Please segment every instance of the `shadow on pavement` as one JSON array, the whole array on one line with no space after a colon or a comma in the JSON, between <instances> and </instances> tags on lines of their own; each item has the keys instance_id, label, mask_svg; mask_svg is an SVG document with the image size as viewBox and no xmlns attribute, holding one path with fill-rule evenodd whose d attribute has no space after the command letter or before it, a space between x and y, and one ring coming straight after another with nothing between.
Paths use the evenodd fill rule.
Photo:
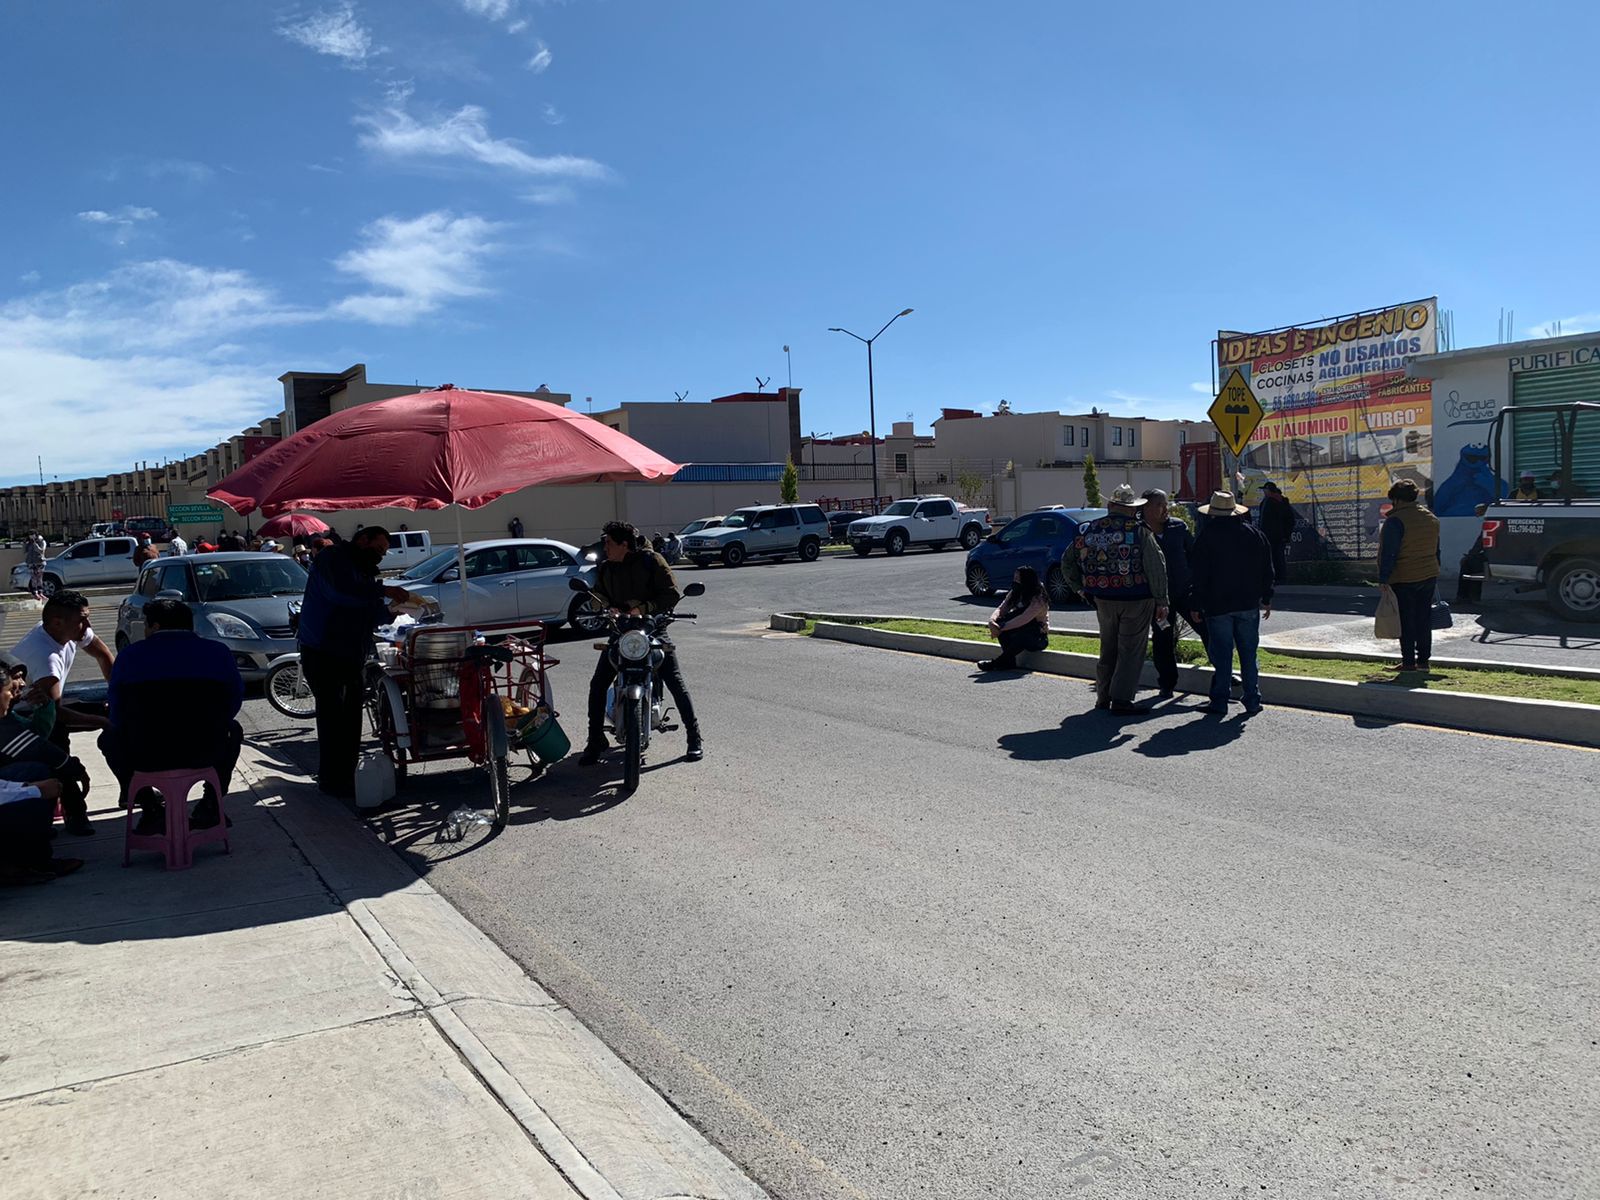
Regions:
<instances>
[{"instance_id":1,"label":"shadow on pavement","mask_svg":"<svg viewBox=\"0 0 1600 1200\"><path fill-rule=\"evenodd\" d=\"M1103 710L1092 709L1086 712L1070 715L1054 728L1002 735L996 743L1015 759L1026 761L1067 760L1120 747L1134 741L1134 735L1125 729L1126 724L1138 721L1152 714L1146 713L1136 716L1117 716Z\"/></svg>"},{"instance_id":2,"label":"shadow on pavement","mask_svg":"<svg viewBox=\"0 0 1600 1200\"><path fill-rule=\"evenodd\" d=\"M1222 718L1209 715L1175 726L1161 729L1134 748L1135 752L1149 757L1164 758L1219 749L1238 739L1244 732L1247 720L1241 712L1232 718ZM1189 712L1199 714L1204 711L1200 706L1187 708Z\"/></svg>"}]
</instances>

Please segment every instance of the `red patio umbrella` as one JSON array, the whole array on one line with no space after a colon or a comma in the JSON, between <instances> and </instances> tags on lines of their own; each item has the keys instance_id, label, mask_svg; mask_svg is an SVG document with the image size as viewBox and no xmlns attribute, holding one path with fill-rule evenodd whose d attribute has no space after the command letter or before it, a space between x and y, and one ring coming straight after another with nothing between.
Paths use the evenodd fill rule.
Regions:
<instances>
[{"instance_id":1,"label":"red patio umbrella","mask_svg":"<svg viewBox=\"0 0 1600 1200\"><path fill-rule=\"evenodd\" d=\"M505 494L533 485L661 479L674 475L680 467L630 437L586 416L545 401L446 387L361 405L321 420L272 447L210 489L208 495L242 515L258 510L270 517L295 509L323 511L375 508L438 509L452 504L474 510Z\"/></svg>"},{"instance_id":2,"label":"red patio umbrella","mask_svg":"<svg viewBox=\"0 0 1600 1200\"><path fill-rule=\"evenodd\" d=\"M316 517L302 513L289 513L272 518L261 525L256 532L263 538L286 536L297 538L312 537L327 533L330 528L327 523Z\"/></svg>"},{"instance_id":3,"label":"red patio umbrella","mask_svg":"<svg viewBox=\"0 0 1600 1200\"><path fill-rule=\"evenodd\" d=\"M467 594L459 508L475 509L511 492L534 485L666 479L682 468L624 434L586 416L545 401L443 386L437 389L357 406L319 421L279 443L209 489L207 495L242 515L258 510L270 517L296 509L327 511L389 507L430 510L457 505L458 569L465 612Z\"/></svg>"}]
</instances>

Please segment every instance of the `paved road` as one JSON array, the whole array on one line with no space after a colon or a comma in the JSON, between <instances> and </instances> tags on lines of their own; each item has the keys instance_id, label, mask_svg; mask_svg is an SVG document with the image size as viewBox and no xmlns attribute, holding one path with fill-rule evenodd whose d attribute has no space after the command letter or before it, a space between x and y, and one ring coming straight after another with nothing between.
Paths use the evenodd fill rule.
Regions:
<instances>
[{"instance_id":1,"label":"paved road","mask_svg":"<svg viewBox=\"0 0 1600 1200\"><path fill-rule=\"evenodd\" d=\"M964 665L765 632L760 619L773 607L907 607L857 597L866 573L957 611L956 589L917 581L958 573L953 556L705 572L704 620L678 638L710 739L704 764L657 758L636 797L618 802L615 763L587 772L568 760L542 780L515 785L513 822L501 835L456 845L436 840L442 815L487 791L472 771L432 769L407 785L408 804L374 822L378 832L779 1197L1192 1197L1202 1195L1579 1197L1600 1194L1595 898L1600 888L1593 752L1271 708L1252 722L1206 720L1185 700L1128 724L1091 712L1083 683L1049 676L980 682ZM577 734L592 651L573 642L555 676L566 724ZM303 761L307 738L254 701L249 716L266 746Z\"/></svg>"}]
</instances>

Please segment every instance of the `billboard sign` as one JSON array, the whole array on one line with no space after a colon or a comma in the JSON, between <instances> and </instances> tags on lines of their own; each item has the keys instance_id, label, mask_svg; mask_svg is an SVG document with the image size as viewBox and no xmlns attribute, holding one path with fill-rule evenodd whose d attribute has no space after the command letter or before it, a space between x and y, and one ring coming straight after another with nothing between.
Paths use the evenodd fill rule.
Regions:
<instances>
[{"instance_id":1,"label":"billboard sign","mask_svg":"<svg viewBox=\"0 0 1600 1200\"><path fill-rule=\"evenodd\" d=\"M1217 343L1218 378L1229 379L1237 370L1265 415L1238 456L1236 482L1247 504L1257 505L1262 482L1275 481L1301 517L1295 536L1294 557L1373 558L1377 551L1377 531L1388 505L1386 493L1393 480L1407 476L1429 493L1433 484L1431 382L1405 377L1406 364L1414 357L1436 352L1437 300L1430 299L1361 313L1314 325L1289 327L1256 334L1219 332Z\"/></svg>"}]
</instances>

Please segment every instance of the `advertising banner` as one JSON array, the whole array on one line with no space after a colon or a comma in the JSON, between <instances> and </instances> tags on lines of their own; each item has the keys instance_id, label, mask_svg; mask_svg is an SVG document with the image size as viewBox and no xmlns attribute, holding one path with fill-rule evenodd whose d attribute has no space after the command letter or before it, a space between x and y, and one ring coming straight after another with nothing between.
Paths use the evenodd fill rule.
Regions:
<instances>
[{"instance_id":1,"label":"advertising banner","mask_svg":"<svg viewBox=\"0 0 1600 1200\"><path fill-rule=\"evenodd\" d=\"M1406 378L1405 366L1413 357L1436 352L1436 300L1430 299L1347 316L1323 324L1291 327L1255 334L1218 332L1218 379L1240 372L1265 413L1238 460L1235 483L1252 509L1258 506L1263 482L1276 482L1299 516L1292 557L1374 558L1389 485L1398 478L1413 478L1426 493L1433 486L1431 382Z\"/></svg>"}]
</instances>

